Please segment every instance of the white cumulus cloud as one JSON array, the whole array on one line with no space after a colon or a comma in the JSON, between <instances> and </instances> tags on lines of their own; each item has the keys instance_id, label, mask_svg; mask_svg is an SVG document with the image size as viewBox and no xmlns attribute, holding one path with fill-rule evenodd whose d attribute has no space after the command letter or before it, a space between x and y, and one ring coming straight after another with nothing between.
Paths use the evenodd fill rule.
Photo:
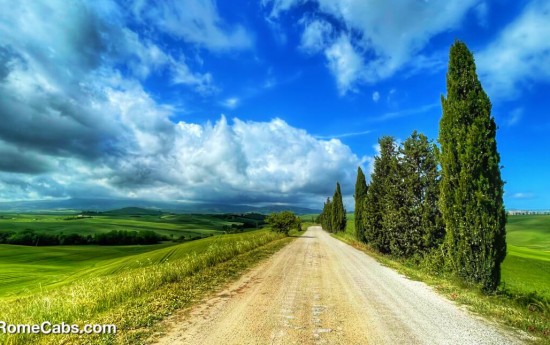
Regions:
<instances>
[{"instance_id":1,"label":"white cumulus cloud","mask_svg":"<svg viewBox=\"0 0 550 345\"><path fill-rule=\"evenodd\" d=\"M550 82L550 22L550 0L535 0L530 2L516 19L501 31L497 39L475 55L480 77L490 96L504 98L517 98L533 82Z\"/></svg>"},{"instance_id":2,"label":"white cumulus cloud","mask_svg":"<svg viewBox=\"0 0 550 345\"><path fill-rule=\"evenodd\" d=\"M10 9L0 6L0 81L0 200L42 199L76 197L131 198L228 202L241 203L284 202L318 207L325 196L333 194L334 182L340 181L345 192L352 193L357 166L365 163L367 158L358 157L338 139L321 140L279 119L263 122L253 122L236 119L228 120L223 116L216 122L196 123L175 120L175 107L161 102L149 93L143 82L151 75L160 71L168 72L171 83L183 83L196 88L211 87L210 75L194 72L186 63L185 57L162 49L160 45L130 29L116 4L107 1L90 4L75 2L73 7L60 2L15 2ZM236 106L239 100L230 98L226 100L228 106ZM49 12L48 18L41 15L46 8ZM336 68L347 68L343 62ZM198 6L211 6L207 3Z\"/></svg>"},{"instance_id":3,"label":"white cumulus cloud","mask_svg":"<svg viewBox=\"0 0 550 345\"><path fill-rule=\"evenodd\" d=\"M133 6L133 14L143 20L151 23L161 30L188 42L197 44L211 50L242 49L246 49L251 48L253 41L251 36L242 25L230 25L221 18L214 0L168 0L150 3L146 6L145 1L134 1Z\"/></svg>"},{"instance_id":4,"label":"white cumulus cloud","mask_svg":"<svg viewBox=\"0 0 550 345\"><path fill-rule=\"evenodd\" d=\"M222 102L222 105L227 108L232 109L236 108L239 104L240 103L240 99L236 97L231 97L226 99Z\"/></svg>"},{"instance_id":5,"label":"white cumulus cloud","mask_svg":"<svg viewBox=\"0 0 550 345\"><path fill-rule=\"evenodd\" d=\"M312 54L317 53L324 50L329 42L332 40L331 36L333 29L331 24L323 20L318 20L308 21L307 19L303 19L302 22L305 22L305 28L302 34L301 38L301 42L300 49L307 53Z\"/></svg>"},{"instance_id":6,"label":"white cumulus cloud","mask_svg":"<svg viewBox=\"0 0 550 345\"><path fill-rule=\"evenodd\" d=\"M325 55L327 59L329 68L336 78L338 90L343 95L350 91L354 92L356 89L355 85L359 77L363 74L364 68L364 64L362 56L356 51L347 35L341 35L332 45L325 50Z\"/></svg>"},{"instance_id":7,"label":"white cumulus cloud","mask_svg":"<svg viewBox=\"0 0 550 345\"><path fill-rule=\"evenodd\" d=\"M326 31L315 21L304 29L301 46L310 46L319 51L324 42L322 51L329 61L328 65L336 80L340 92L344 93L355 90L354 85L361 83L374 83L389 77L406 66L416 69L437 66L439 62L422 54L423 50L434 36L457 27L468 12L478 6L478 14L483 8L484 0L437 0L429 1L407 0L372 1L354 0L314 0L318 6L318 12L340 21L341 32L335 42L322 39L321 33ZM264 6L271 7L270 18L302 4L302 0L264 0ZM336 57L346 56L352 62L351 67L335 67L345 59Z\"/></svg>"},{"instance_id":8,"label":"white cumulus cloud","mask_svg":"<svg viewBox=\"0 0 550 345\"><path fill-rule=\"evenodd\" d=\"M353 185L353 174L357 166L364 164L368 158L359 158L349 148L337 139L325 140L316 139L305 131L293 127L278 118L268 122L252 122L235 119L231 125L223 115L219 121L203 125L181 122L175 124L169 135L135 132L137 145L124 148L129 154L119 157L107 157L108 172L102 171L100 175L108 180L107 185L123 195L131 192L133 196L142 198L187 199L205 201L251 202L265 200L303 203L330 194L335 181L340 181L348 192ZM160 139L169 140L163 151L153 150L149 147L158 147ZM152 135L149 139L145 134ZM144 146L138 143L149 144Z\"/></svg>"}]
</instances>

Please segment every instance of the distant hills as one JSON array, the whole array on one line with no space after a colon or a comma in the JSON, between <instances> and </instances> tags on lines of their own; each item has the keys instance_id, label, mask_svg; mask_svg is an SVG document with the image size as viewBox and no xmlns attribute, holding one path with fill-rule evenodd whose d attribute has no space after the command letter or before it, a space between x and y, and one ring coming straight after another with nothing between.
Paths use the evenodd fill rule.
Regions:
<instances>
[{"instance_id":1,"label":"distant hills","mask_svg":"<svg viewBox=\"0 0 550 345\"><path fill-rule=\"evenodd\" d=\"M115 212L127 212L124 214L144 214L131 212L158 212L149 214L157 214L162 212L187 213L239 213L254 212L266 214L286 210L290 210L298 214L320 213L320 210L296 206L275 204L262 206L230 204L216 203L193 203L158 201L115 199L96 199L75 198L71 199L46 200L24 201L0 202L0 212L36 212L55 213L88 211Z\"/></svg>"},{"instance_id":2,"label":"distant hills","mask_svg":"<svg viewBox=\"0 0 550 345\"><path fill-rule=\"evenodd\" d=\"M160 215L163 213L161 210L153 209L149 209L137 207L126 207L124 208L123 208L112 210L101 212L101 214L106 215L112 215L110 216L119 215Z\"/></svg>"}]
</instances>

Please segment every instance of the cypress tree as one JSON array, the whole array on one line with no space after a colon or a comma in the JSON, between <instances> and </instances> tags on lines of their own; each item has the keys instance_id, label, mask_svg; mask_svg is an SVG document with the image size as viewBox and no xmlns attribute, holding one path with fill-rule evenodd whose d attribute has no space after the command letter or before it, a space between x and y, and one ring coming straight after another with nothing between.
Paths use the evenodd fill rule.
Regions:
<instances>
[{"instance_id":1,"label":"cypress tree","mask_svg":"<svg viewBox=\"0 0 550 345\"><path fill-rule=\"evenodd\" d=\"M343 203L340 185L337 181L337 183L332 202L332 219L331 223L333 232L345 231L346 225L346 212Z\"/></svg>"},{"instance_id":2,"label":"cypress tree","mask_svg":"<svg viewBox=\"0 0 550 345\"><path fill-rule=\"evenodd\" d=\"M354 193L355 203L354 218L356 239L360 241L364 241L364 221L363 223L364 205L365 200L368 190L368 186L366 183L366 179L361 167L358 167L357 177L355 187L355 195Z\"/></svg>"},{"instance_id":3,"label":"cypress tree","mask_svg":"<svg viewBox=\"0 0 550 345\"><path fill-rule=\"evenodd\" d=\"M396 149L393 137L386 136L379 139L380 151L380 155L375 158L374 171L371 177L371 181L364 204L364 218L363 216L365 240L378 250L385 253L389 252L389 240L382 227L382 221L385 210L385 204L387 199L388 189L388 176L390 176L392 160L396 157Z\"/></svg>"},{"instance_id":4,"label":"cypress tree","mask_svg":"<svg viewBox=\"0 0 550 345\"><path fill-rule=\"evenodd\" d=\"M396 244L399 248L403 256L422 255L441 244L444 234L444 230L438 206L439 194L439 174L436 154L437 148L427 137L414 131L410 137L405 141L399 151L400 163L402 203L401 214L404 218L404 228L401 236Z\"/></svg>"},{"instance_id":5,"label":"cypress tree","mask_svg":"<svg viewBox=\"0 0 550 345\"><path fill-rule=\"evenodd\" d=\"M320 218L320 222L323 229L327 231L331 231L332 229L331 220L332 222L332 203L329 197L327 200L324 204L323 210L319 218Z\"/></svg>"},{"instance_id":6,"label":"cypress tree","mask_svg":"<svg viewBox=\"0 0 550 345\"><path fill-rule=\"evenodd\" d=\"M396 149L394 143L393 151L387 157L386 161L387 167L387 173L384 178L385 184L383 197L381 201L382 212L381 225L382 234L385 243L383 251L398 256L410 256L410 245L411 233L410 214L413 207L412 198L407 198L406 192L406 176L402 165L397 153L400 152Z\"/></svg>"},{"instance_id":7,"label":"cypress tree","mask_svg":"<svg viewBox=\"0 0 550 345\"><path fill-rule=\"evenodd\" d=\"M503 183L500 172L500 158L497 150L495 121L491 114L491 104L478 79L473 55L463 43L457 40L450 49L450 58L447 75L447 97L442 96L443 114L440 123L439 141L441 146L441 192L440 207L446 228L445 246L448 251L453 269L464 281L481 285L485 292L494 291L500 281L500 266L506 254L505 227L506 218L503 203Z\"/></svg>"}]
</instances>

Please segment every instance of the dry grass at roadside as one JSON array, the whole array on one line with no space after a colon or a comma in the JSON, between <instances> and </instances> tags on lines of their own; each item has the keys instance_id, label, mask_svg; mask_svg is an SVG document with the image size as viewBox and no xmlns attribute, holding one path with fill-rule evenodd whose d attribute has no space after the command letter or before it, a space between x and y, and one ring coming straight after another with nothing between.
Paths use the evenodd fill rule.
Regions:
<instances>
[{"instance_id":1,"label":"dry grass at roadside","mask_svg":"<svg viewBox=\"0 0 550 345\"><path fill-rule=\"evenodd\" d=\"M84 323L115 324L119 330L118 335L0 335L0 341L7 344L54 343L87 343L91 344L130 343L139 343L153 332L157 323L177 309L186 307L199 300L206 294L217 289L255 264L262 258L267 257L292 240L271 232L263 232L251 236L244 240L210 246L206 252L200 255L191 255L176 261L135 269L111 276L88 279L50 292L0 303L3 320L8 323L17 324L25 323L38 324L46 320L55 323L86 324Z\"/></svg>"}]
</instances>

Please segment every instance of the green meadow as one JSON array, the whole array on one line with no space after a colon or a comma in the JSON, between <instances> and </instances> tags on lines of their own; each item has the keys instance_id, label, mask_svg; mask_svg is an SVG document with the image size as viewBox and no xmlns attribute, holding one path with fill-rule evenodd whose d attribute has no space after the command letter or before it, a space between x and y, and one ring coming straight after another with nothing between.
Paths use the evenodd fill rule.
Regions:
<instances>
[{"instance_id":1,"label":"green meadow","mask_svg":"<svg viewBox=\"0 0 550 345\"><path fill-rule=\"evenodd\" d=\"M131 258L137 258L140 254L157 251L157 250L174 244L123 246L90 246L84 245L76 246L52 246L38 247L1 244L0 249L0 297L20 295L53 288L53 287L71 282L81 275L89 274L93 271L106 271L105 268L121 260L127 260Z\"/></svg>"},{"instance_id":2,"label":"green meadow","mask_svg":"<svg viewBox=\"0 0 550 345\"><path fill-rule=\"evenodd\" d=\"M66 234L77 233L83 235L92 235L99 232L108 232L114 230L154 231L162 235L178 237L182 235L189 237L197 236L202 237L220 233L223 225L231 225L231 223L212 215L177 214L142 215L136 214L117 214L94 215L89 218L79 218L74 215L17 214L2 214L0 218L0 232L9 231L20 231L28 229L43 232L62 233Z\"/></svg>"},{"instance_id":3,"label":"green meadow","mask_svg":"<svg viewBox=\"0 0 550 345\"><path fill-rule=\"evenodd\" d=\"M14 293L18 287L14 282L8 290L13 293L0 299L0 308L3 320L9 323L38 323L48 319L54 322L82 323L91 322L116 324L119 329L117 336L119 342L132 343L150 334L152 324L161 320L176 310L198 301L200 297L236 276L259 260L279 249L292 238L265 229L233 234L226 234L168 246L150 246L149 251L144 248L106 248L74 246L85 251L77 256L81 263L62 261L70 256L66 248L52 247L37 249L49 249L58 255L48 255L45 251L35 260L47 266L57 267L58 273L66 278L50 289L30 290ZM80 343L84 339L68 335L56 337L36 335L0 335L0 343L20 344L37 343ZM93 343L110 343L116 340L110 334L101 339L85 338ZM50 280L45 271L35 270L37 282ZM33 265L32 250L37 247L26 247L28 268ZM91 258L94 249L103 255L104 260ZM28 275L22 265L19 271L11 274ZM66 271L61 272L61 266L67 266ZM5 265L0 268L0 272L6 269ZM19 256L25 256L25 252L21 252ZM102 253L103 249L112 251Z\"/></svg>"},{"instance_id":4,"label":"green meadow","mask_svg":"<svg viewBox=\"0 0 550 345\"><path fill-rule=\"evenodd\" d=\"M125 209L101 214L42 214L0 214L0 232L17 232L29 229L38 232L88 235L115 230L153 231L175 239L186 238L183 243L171 241L150 245L69 245L35 246L0 244L0 308L2 320L11 323L39 323L45 320L75 323L95 322L116 324L119 329L116 340L109 335L86 339L92 342L107 343L117 342L132 343L152 333L151 325L161 320L177 309L196 303L198 299L280 248L292 239L266 229L253 229L262 224L263 216L252 214L203 215L197 214L172 214L140 209ZM46 337L39 335L0 335L0 343L26 344L31 343L79 343L83 340L77 336Z\"/></svg>"},{"instance_id":5,"label":"green meadow","mask_svg":"<svg viewBox=\"0 0 550 345\"><path fill-rule=\"evenodd\" d=\"M507 229L507 256L502 266L502 280L507 288L514 292L532 293L536 293L550 300L550 215L516 215L512 216L508 216Z\"/></svg>"},{"instance_id":6,"label":"green meadow","mask_svg":"<svg viewBox=\"0 0 550 345\"><path fill-rule=\"evenodd\" d=\"M31 246L0 244L0 298L15 297L52 289L88 277L105 276L136 268L178 259L186 255L199 254L211 245L222 245L229 241L238 241L241 235L221 236L212 236L223 234L225 229L234 225L241 225L245 222L254 222L253 216L229 215L175 214L136 208L129 208L90 215L92 217L80 217L76 214L0 214L0 232L16 232L29 229L38 232L89 235L116 230L143 231L152 231L175 239L196 240L180 244L170 241L161 244L147 245L102 246L96 245L40 246ZM196 241L202 237L206 240Z\"/></svg>"}]
</instances>

